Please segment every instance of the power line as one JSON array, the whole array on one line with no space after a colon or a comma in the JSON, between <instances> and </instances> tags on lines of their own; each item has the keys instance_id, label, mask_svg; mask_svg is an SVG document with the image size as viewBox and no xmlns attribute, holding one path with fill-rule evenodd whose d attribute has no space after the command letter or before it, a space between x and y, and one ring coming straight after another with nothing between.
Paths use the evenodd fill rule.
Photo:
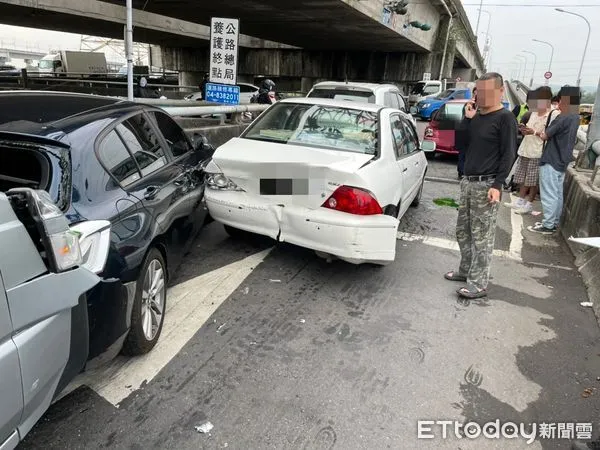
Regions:
<instances>
[{"instance_id":1,"label":"power line","mask_svg":"<svg viewBox=\"0 0 600 450\"><path fill-rule=\"evenodd\" d=\"M498 4L484 3L483 6L486 7L492 6L495 7L541 7L545 8L554 7L577 8L588 7L596 8L600 7L600 5L580 4ZM480 6L480 3L463 3L463 6Z\"/></svg>"}]
</instances>

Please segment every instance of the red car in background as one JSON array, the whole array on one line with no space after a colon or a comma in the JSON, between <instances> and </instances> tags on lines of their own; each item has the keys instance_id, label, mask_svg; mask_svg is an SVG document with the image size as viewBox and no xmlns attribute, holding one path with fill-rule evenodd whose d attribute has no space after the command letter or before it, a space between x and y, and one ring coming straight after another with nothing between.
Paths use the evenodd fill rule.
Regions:
<instances>
[{"instance_id":1,"label":"red car in background","mask_svg":"<svg viewBox=\"0 0 600 450\"><path fill-rule=\"evenodd\" d=\"M424 141L431 141L435 143L435 152L443 153L447 154L458 155L459 151L455 147L455 129L463 118L465 106L470 100L451 100L441 107L433 116L431 121L425 130L424 135Z\"/></svg>"}]
</instances>

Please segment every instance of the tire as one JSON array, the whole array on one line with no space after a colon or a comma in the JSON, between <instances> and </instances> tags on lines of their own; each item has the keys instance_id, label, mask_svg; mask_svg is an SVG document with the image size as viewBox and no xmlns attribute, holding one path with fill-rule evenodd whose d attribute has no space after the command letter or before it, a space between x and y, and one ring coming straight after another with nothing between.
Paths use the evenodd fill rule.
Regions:
<instances>
[{"instance_id":1,"label":"tire","mask_svg":"<svg viewBox=\"0 0 600 450\"><path fill-rule=\"evenodd\" d=\"M224 225L224 228L227 234L232 238L236 239L240 239L244 238L248 236L248 232L228 225Z\"/></svg>"},{"instance_id":2,"label":"tire","mask_svg":"<svg viewBox=\"0 0 600 450\"><path fill-rule=\"evenodd\" d=\"M434 115L439 109L437 110L432 111L432 112L427 120L427 121L431 122Z\"/></svg>"},{"instance_id":3,"label":"tire","mask_svg":"<svg viewBox=\"0 0 600 450\"><path fill-rule=\"evenodd\" d=\"M398 206L394 206L390 205L385 209L384 214L385 215L386 215L397 218L398 214L399 208Z\"/></svg>"},{"instance_id":4,"label":"tire","mask_svg":"<svg viewBox=\"0 0 600 450\"><path fill-rule=\"evenodd\" d=\"M425 179L425 176L423 176L423 178L421 182L421 184L417 193L411 204L411 207L417 207L420 203L422 195L423 188Z\"/></svg>"},{"instance_id":5,"label":"tire","mask_svg":"<svg viewBox=\"0 0 600 450\"><path fill-rule=\"evenodd\" d=\"M132 312L130 331L125 341L122 352L127 355L141 355L149 352L154 347L160 336L163 327L167 296L166 281L167 268L163 256L157 248L151 248L144 261L136 285L136 289ZM144 293L153 283L157 283L153 295L144 299ZM157 277L154 282L150 275ZM160 294L160 299L155 298ZM159 286L162 280L162 287ZM150 323L145 322L150 319Z\"/></svg>"}]
</instances>

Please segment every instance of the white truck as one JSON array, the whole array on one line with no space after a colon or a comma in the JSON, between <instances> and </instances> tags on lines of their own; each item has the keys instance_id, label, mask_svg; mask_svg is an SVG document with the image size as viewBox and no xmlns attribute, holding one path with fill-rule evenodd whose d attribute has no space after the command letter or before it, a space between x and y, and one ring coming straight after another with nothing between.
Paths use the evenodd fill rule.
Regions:
<instances>
[{"instance_id":1,"label":"white truck","mask_svg":"<svg viewBox=\"0 0 600 450\"><path fill-rule=\"evenodd\" d=\"M46 55L40 60L39 67L39 76L48 76L50 73L52 76L69 75L86 78L95 75L106 75L108 71L107 66L106 58L104 53L73 51L60 51Z\"/></svg>"},{"instance_id":2,"label":"white truck","mask_svg":"<svg viewBox=\"0 0 600 450\"><path fill-rule=\"evenodd\" d=\"M439 95L444 89L443 82L438 80L421 80L414 85L409 94L409 105L411 109L411 113L416 113L412 111L420 101L426 98L430 98Z\"/></svg>"}]
</instances>

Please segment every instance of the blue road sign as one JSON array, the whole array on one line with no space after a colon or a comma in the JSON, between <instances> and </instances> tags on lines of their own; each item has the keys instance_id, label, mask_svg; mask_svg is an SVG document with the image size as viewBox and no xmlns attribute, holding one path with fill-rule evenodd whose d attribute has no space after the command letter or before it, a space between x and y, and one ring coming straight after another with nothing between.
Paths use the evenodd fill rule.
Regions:
<instances>
[{"instance_id":1,"label":"blue road sign","mask_svg":"<svg viewBox=\"0 0 600 450\"><path fill-rule=\"evenodd\" d=\"M240 87L235 85L227 85L221 84L207 83L206 88L206 101L210 102L226 104L238 105L240 100Z\"/></svg>"}]
</instances>

